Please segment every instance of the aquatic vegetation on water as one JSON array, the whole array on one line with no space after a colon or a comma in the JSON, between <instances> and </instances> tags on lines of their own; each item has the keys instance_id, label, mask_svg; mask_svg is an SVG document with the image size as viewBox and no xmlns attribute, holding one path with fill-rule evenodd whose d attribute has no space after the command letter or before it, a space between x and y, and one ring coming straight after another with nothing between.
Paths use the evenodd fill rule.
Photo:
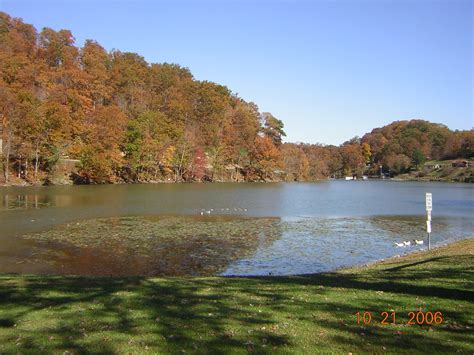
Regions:
<instances>
[{"instance_id":1,"label":"aquatic vegetation on water","mask_svg":"<svg viewBox=\"0 0 474 355\"><path fill-rule=\"evenodd\" d=\"M92 219L66 224L44 232L26 235L22 237L35 243L35 248L43 250L36 255L37 262L48 261L54 269L53 273L89 275L209 275L216 274L237 258L249 256L260 246L268 245L281 234L281 226L278 218L180 217L115 217L111 218Z\"/></svg>"},{"instance_id":2,"label":"aquatic vegetation on water","mask_svg":"<svg viewBox=\"0 0 474 355\"><path fill-rule=\"evenodd\" d=\"M267 248L261 248L249 258L240 259L229 265L223 275L290 275L332 271L342 267L354 266L381 259L422 249L423 245L413 245L403 249L396 248L394 242L422 239L426 236L424 216L372 216L370 217L347 217L325 218L308 217L288 220L282 222L282 237ZM436 231L432 240L433 245L461 238L466 235L462 232L468 223L463 219L435 218L432 229Z\"/></svg>"},{"instance_id":3,"label":"aquatic vegetation on water","mask_svg":"<svg viewBox=\"0 0 474 355\"><path fill-rule=\"evenodd\" d=\"M0 247L0 269L4 272L114 276L141 275L145 276L212 275L290 275L334 270L341 267L357 265L423 248L414 244L408 248L396 248L394 242L424 238L424 216L381 216L350 218L322 218L312 217L283 220L276 218L252 218L223 215L217 216L137 216L88 219L58 226L52 229L25 235L10 241L12 245ZM431 240L434 244L462 238L464 230L469 222L464 219L437 218L432 225L436 232Z\"/></svg>"}]
</instances>

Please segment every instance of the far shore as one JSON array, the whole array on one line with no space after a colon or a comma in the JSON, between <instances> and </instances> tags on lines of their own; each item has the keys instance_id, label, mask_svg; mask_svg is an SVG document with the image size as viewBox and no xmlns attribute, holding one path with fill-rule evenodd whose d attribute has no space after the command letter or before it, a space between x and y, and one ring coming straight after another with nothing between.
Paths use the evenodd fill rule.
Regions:
<instances>
[{"instance_id":1,"label":"far shore","mask_svg":"<svg viewBox=\"0 0 474 355\"><path fill-rule=\"evenodd\" d=\"M29 187L52 186L84 186L107 185L141 185L168 184L208 184L231 183L243 183L241 184L250 183L280 183L284 182L289 183L295 182L300 183L316 182L335 181L345 181L345 178L325 178L327 179L322 179L307 181L291 181L279 180L257 181L234 181L228 180L207 182L197 181L169 181L165 180L161 181L126 182L120 182L97 184L98 183L84 184L62 183L51 184L41 183L30 183L24 181L20 183L10 183L8 184L0 183L0 187ZM346 182L348 183L374 181L381 181L412 182L431 182L454 183L474 183L474 181L457 181L445 179L410 178L404 177L393 177L391 178L369 178L365 180L359 179Z\"/></svg>"}]
</instances>

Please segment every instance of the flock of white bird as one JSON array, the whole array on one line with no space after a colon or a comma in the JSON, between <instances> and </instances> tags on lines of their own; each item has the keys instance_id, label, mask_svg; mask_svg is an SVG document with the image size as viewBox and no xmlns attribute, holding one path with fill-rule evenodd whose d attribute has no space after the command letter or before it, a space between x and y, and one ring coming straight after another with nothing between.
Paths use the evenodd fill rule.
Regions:
<instances>
[{"instance_id":1,"label":"flock of white bird","mask_svg":"<svg viewBox=\"0 0 474 355\"><path fill-rule=\"evenodd\" d=\"M225 212L231 211L238 212L248 212L247 208L221 208L220 211ZM399 243L395 241L395 245L398 247L404 247L411 246L412 242L410 241L403 241ZM209 215L214 212L214 208L212 208L208 210L204 209L201 209L200 215L202 216L206 214ZM413 246L414 245L423 245L425 241L421 240L415 240L417 239L413 240ZM220 209L216 209L217 212Z\"/></svg>"},{"instance_id":2,"label":"flock of white bird","mask_svg":"<svg viewBox=\"0 0 474 355\"><path fill-rule=\"evenodd\" d=\"M410 241L404 241L400 243L396 242L395 241L395 245L398 247L404 247L411 246L412 244L412 242ZM424 241L422 240L415 240L417 239L413 240L413 245L422 245L424 244Z\"/></svg>"},{"instance_id":3,"label":"flock of white bird","mask_svg":"<svg viewBox=\"0 0 474 355\"><path fill-rule=\"evenodd\" d=\"M223 212L228 212L232 211L237 212L246 212L249 210L246 208L242 208L238 207L240 208L221 208L220 211ZM206 214L209 215L215 211L212 207L211 209L207 210L202 208L200 214L201 216ZM216 209L216 211L219 211L219 209Z\"/></svg>"}]
</instances>

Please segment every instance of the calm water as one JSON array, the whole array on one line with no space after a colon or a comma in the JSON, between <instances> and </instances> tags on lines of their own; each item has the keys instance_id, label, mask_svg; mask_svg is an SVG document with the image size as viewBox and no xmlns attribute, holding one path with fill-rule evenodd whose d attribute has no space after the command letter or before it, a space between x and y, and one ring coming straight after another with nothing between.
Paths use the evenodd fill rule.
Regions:
<instances>
[{"instance_id":1,"label":"calm water","mask_svg":"<svg viewBox=\"0 0 474 355\"><path fill-rule=\"evenodd\" d=\"M433 193L433 245L440 244L474 235L474 186L467 184L427 183L380 181L328 181L319 183L173 184L0 188L0 272L15 272L94 275L124 275L293 274L326 271L345 266L359 264L420 249L423 245L396 249L394 242L424 238L424 193Z\"/></svg>"}]
</instances>

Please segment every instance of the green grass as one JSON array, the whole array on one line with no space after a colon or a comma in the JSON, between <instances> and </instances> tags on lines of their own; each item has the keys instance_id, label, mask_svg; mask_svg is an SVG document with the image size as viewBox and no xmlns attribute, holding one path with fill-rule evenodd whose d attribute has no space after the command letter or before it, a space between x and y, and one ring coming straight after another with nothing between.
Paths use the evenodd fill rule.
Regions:
<instances>
[{"instance_id":1,"label":"green grass","mask_svg":"<svg viewBox=\"0 0 474 355\"><path fill-rule=\"evenodd\" d=\"M218 353L254 351L260 353L306 353L320 351L353 352L403 352L407 353L452 352L459 351L469 353L474 352L473 319L473 261L474 239L469 239L426 253L420 253L375 264L368 267L343 270L333 273L288 277L138 278L100 278L6 275L0 275L0 353L74 352L154 353L163 352ZM444 322L439 325L407 325L409 311L441 311ZM375 320L381 321L380 312L396 312L397 324L382 325L378 323L357 325L356 311L371 311Z\"/></svg>"},{"instance_id":2,"label":"green grass","mask_svg":"<svg viewBox=\"0 0 474 355\"><path fill-rule=\"evenodd\" d=\"M454 160L446 160L440 161L436 160L432 160L425 162L424 167L417 171L413 171L409 173L400 174L394 177L399 180L418 181L434 181L457 182L474 182L474 165L473 167L474 160L466 159L456 159ZM468 168L453 168L452 163L458 160L468 160L470 165ZM428 165L435 165L440 164L440 168L436 169L429 169L425 167Z\"/></svg>"}]
</instances>

